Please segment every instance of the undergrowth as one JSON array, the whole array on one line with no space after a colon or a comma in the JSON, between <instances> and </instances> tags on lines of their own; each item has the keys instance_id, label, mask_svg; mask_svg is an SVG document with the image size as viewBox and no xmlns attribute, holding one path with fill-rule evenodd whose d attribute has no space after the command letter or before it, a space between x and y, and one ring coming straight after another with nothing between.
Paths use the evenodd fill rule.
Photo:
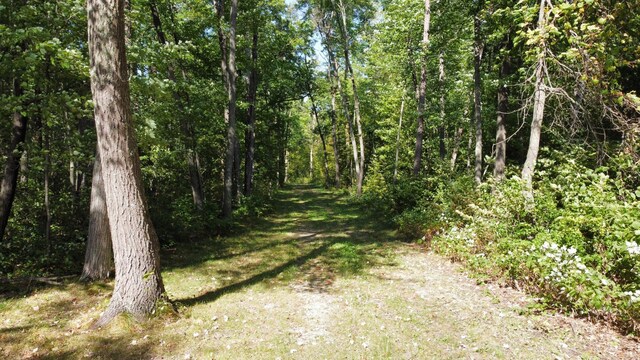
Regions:
<instances>
[{"instance_id":1,"label":"undergrowth","mask_svg":"<svg viewBox=\"0 0 640 360\"><path fill-rule=\"evenodd\" d=\"M522 183L515 173L502 182L489 181L480 186L475 186L472 178L462 176L451 178L405 180L393 185L379 180L369 184L370 193L361 200L394 218L400 233L408 239L429 243L435 251L464 264L482 277L496 280L500 279L538 296L543 306L557 308L570 313L604 320L627 332L637 333L640 328L640 222L640 191L637 180L637 165L622 158L612 162L612 166L592 169L574 160L560 162L552 159L563 157L552 155L540 161L535 186L535 207L525 207Z\"/></svg>"}]
</instances>

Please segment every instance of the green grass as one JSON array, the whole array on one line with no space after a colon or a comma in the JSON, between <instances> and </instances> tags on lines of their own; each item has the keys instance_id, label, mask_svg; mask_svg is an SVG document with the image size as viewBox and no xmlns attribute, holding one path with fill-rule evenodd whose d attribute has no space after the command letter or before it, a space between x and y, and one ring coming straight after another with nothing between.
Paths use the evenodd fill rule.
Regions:
<instances>
[{"instance_id":1,"label":"green grass","mask_svg":"<svg viewBox=\"0 0 640 360\"><path fill-rule=\"evenodd\" d=\"M359 209L342 194L308 186L293 186L282 191L275 200L274 211L267 217L239 222L230 236L206 238L161 253L163 275L168 296L178 304L179 314L165 313L141 324L124 315L105 328L93 331L89 328L107 306L113 282L83 283L67 280L62 285L36 288L22 296L11 295L0 300L0 358L74 359L78 358L113 359L372 359L542 358L592 356L593 340L568 335L567 327L540 332L516 309L505 308L491 292L475 288L474 282L456 273L455 267L438 257L424 254L423 249L397 241L387 222ZM571 346L567 349L561 346L565 342Z\"/></svg>"},{"instance_id":2,"label":"green grass","mask_svg":"<svg viewBox=\"0 0 640 360\"><path fill-rule=\"evenodd\" d=\"M270 299L285 308L292 293L299 289L319 293L331 291L337 278L357 276L368 266L372 266L382 260L376 251L394 239L393 232L369 218L359 216L359 211L340 194L307 186L295 186L282 190L275 200L275 211L265 218L251 219L245 224L238 224L230 236L201 239L194 243L180 245L176 250L162 253L163 276L169 297L178 304L180 315L176 318L156 318L144 323L136 323L124 316L105 329L92 331L88 328L107 306L113 282L86 284L68 280L64 285L36 289L27 296L0 300L0 346L0 354L19 357L38 356L45 358L74 358L88 355L94 358L127 358L152 354L173 354L189 348L199 349L193 356L200 357L210 353L220 357L234 341L229 342L221 348L203 343L204 329L224 328L235 335L228 337L242 342L249 322L256 328L256 319L232 303L251 301L251 293L267 292ZM290 353L290 342L285 338L276 338L266 347L272 354ZM272 328L292 320L273 319ZM206 330L209 337L216 330Z\"/></svg>"}]
</instances>

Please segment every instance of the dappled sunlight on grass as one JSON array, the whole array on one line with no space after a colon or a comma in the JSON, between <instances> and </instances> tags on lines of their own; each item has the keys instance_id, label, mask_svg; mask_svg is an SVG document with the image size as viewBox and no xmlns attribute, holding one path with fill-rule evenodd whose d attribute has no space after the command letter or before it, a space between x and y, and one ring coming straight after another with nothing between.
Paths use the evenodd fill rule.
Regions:
<instances>
[{"instance_id":1,"label":"dappled sunlight on grass","mask_svg":"<svg viewBox=\"0 0 640 360\"><path fill-rule=\"evenodd\" d=\"M273 214L237 227L229 236L204 239L162 253L163 272L167 293L178 305L179 315L163 310L148 321L140 323L122 315L105 329L91 330L90 326L107 306L113 281L90 284L67 281L60 285L40 288L25 296L0 299L0 358L74 359L79 358L108 359L264 359L287 358L304 359L327 358L371 359L404 358L523 358L527 359L597 357L622 358L634 344L617 338L613 352L593 352L590 338L597 336L612 337L586 327L578 328L588 332L588 337L573 334L565 327L538 329L539 324L554 324L549 318L528 318L521 315L522 309L501 303L492 289L484 288L456 272L455 266L433 255L425 254L422 248L397 241L385 222L371 214L365 214L341 195L329 191L306 186L289 188L278 194Z\"/></svg>"},{"instance_id":2,"label":"dappled sunlight on grass","mask_svg":"<svg viewBox=\"0 0 640 360\"><path fill-rule=\"evenodd\" d=\"M226 326L229 334L248 332L245 324L251 321L255 330L258 315L269 317L270 307L281 308L289 306L286 297L299 291L317 293L331 292L336 281L341 277L361 274L364 268L385 262L378 250L394 238L392 232L376 230L376 220L359 216L358 209L343 200L341 195L311 187L290 187L279 194L275 200L275 212L266 218L252 220L237 227L230 236L204 239L162 253L163 275L167 292L179 304L180 314L177 318L160 317L144 323L136 323L124 316L105 329L90 331L90 326L100 315L108 303L113 281L88 284L68 280L61 286L43 288L26 297L0 300L0 354L45 358L129 358L188 351L190 346L200 349L199 354L218 353L219 349L202 341L213 334L218 327ZM291 344L281 338L266 341L271 335L268 329L254 331L261 336L254 341L240 335L226 343L230 348L248 342L251 348L264 343L276 353L287 353ZM246 311L232 311L233 305L227 302L245 302L261 291L269 292L273 303L265 308ZM285 328L287 319L272 318L269 325L279 329ZM282 331L278 336L288 335Z\"/></svg>"}]
</instances>

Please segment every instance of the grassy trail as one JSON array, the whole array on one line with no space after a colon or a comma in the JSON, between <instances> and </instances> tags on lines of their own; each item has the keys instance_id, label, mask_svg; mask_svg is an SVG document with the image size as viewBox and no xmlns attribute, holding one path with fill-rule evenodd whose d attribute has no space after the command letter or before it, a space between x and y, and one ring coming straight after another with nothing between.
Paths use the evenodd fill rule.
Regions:
<instances>
[{"instance_id":1,"label":"grassy trail","mask_svg":"<svg viewBox=\"0 0 640 360\"><path fill-rule=\"evenodd\" d=\"M141 324L122 317L105 329L94 331L88 329L108 303L112 283L84 284L72 281L62 285L41 289L25 297L0 300L0 358L73 359L77 358L112 359L437 359L481 358L494 359L639 358L638 344L605 328L564 316L532 313L528 308L531 300L519 292L490 285L478 285L460 272L458 267L437 256L395 240L386 220L363 214L342 195L312 187L296 186L279 193L273 214L242 226L229 237L204 240L162 255L163 273L168 295L180 304L180 316L162 316Z\"/></svg>"}]
</instances>

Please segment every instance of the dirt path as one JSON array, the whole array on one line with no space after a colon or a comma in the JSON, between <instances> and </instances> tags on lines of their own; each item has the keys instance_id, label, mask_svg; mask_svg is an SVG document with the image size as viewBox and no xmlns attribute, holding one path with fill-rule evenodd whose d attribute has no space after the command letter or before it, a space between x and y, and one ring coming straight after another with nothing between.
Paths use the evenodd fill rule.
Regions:
<instances>
[{"instance_id":1,"label":"dirt path","mask_svg":"<svg viewBox=\"0 0 640 360\"><path fill-rule=\"evenodd\" d=\"M246 226L231 237L195 244L163 257L165 268L163 274L169 295L182 305L179 318L161 317L140 325L123 318L106 329L90 332L89 327L106 305L112 284L85 285L72 282L63 287L46 289L28 297L0 301L0 354L7 358L42 358L243 359L592 359L640 359L639 344L604 327L561 315L543 314L534 315L528 306L533 300L520 292L491 285L480 285L463 274L460 267L422 249L394 240L393 231L374 215L365 215L341 195L308 187L297 187L280 194L273 214Z\"/></svg>"}]
</instances>

